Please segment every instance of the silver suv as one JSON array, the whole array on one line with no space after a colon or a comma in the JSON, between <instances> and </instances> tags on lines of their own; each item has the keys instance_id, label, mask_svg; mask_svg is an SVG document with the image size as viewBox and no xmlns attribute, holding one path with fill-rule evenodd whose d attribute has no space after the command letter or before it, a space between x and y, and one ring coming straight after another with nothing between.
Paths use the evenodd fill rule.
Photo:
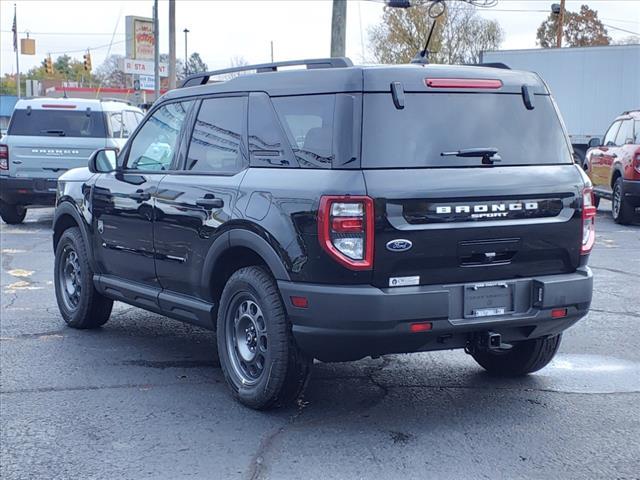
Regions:
<instances>
[{"instance_id":1,"label":"silver suv","mask_svg":"<svg viewBox=\"0 0 640 480\"><path fill-rule=\"evenodd\" d=\"M0 215L6 223L17 224L24 220L28 206L48 206L54 204L58 177L67 170L85 165L92 152L98 149L108 147L122 148L126 140L133 132L144 116L143 111L122 101L83 99L38 98L18 101L12 115L7 134L0 142Z\"/></svg>"}]
</instances>

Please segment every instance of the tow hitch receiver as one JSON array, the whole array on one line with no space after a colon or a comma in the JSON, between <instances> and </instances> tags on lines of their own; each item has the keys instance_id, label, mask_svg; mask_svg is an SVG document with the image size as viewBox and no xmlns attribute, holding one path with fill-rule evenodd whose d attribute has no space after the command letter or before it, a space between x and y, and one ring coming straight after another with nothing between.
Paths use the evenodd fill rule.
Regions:
<instances>
[{"instance_id":1,"label":"tow hitch receiver","mask_svg":"<svg viewBox=\"0 0 640 480\"><path fill-rule=\"evenodd\" d=\"M465 353L472 354L477 351L486 350L493 350L501 348L501 334L489 331L473 335L467 342L465 349Z\"/></svg>"}]
</instances>

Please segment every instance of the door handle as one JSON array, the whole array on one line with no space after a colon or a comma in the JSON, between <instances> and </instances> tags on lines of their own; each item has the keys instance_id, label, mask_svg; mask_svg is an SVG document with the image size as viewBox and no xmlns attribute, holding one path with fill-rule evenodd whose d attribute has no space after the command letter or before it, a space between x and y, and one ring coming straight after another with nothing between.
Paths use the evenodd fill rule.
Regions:
<instances>
[{"instance_id":1,"label":"door handle","mask_svg":"<svg viewBox=\"0 0 640 480\"><path fill-rule=\"evenodd\" d=\"M207 194L202 198L196 200L196 205L203 207L207 209L217 208L221 208L224 206L224 202L221 198L217 198L211 194Z\"/></svg>"},{"instance_id":2,"label":"door handle","mask_svg":"<svg viewBox=\"0 0 640 480\"><path fill-rule=\"evenodd\" d=\"M132 199L140 202L150 200L151 196L149 193L143 191L143 190L139 189L134 193L127 195Z\"/></svg>"}]
</instances>

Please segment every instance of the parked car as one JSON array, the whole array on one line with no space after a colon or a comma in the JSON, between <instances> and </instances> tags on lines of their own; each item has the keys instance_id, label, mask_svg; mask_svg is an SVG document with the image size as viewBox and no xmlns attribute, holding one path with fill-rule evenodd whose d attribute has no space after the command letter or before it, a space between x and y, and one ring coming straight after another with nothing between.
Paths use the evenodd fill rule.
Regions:
<instances>
[{"instance_id":1,"label":"parked car","mask_svg":"<svg viewBox=\"0 0 640 480\"><path fill-rule=\"evenodd\" d=\"M94 152L87 169L74 170L61 176L54 222L55 288L61 316L73 328L96 328L108 321L114 299L216 331L220 363L231 393L248 407L260 409L294 400L305 386L313 360L344 361L385 354L463 348L484 368L495 375L524 375L544 367L557 353L562 332L587 314L592 297L592 275L587 263L595 239L593 195L588 177L574 161L556 108L543 82L534 74L494 68L430 65L354 67L348 59L334 58L251 66L199 74L159 99L119 155L111 148ZM242 70L258 71L221 82L208 83L214 76ZM278 70L297 64L308 68Z\"/></svg>"},{"instance_id":2,"label":"parked car","mask_svg":"<svg viewBox=\"0 0 640 480\"><path fill-rule=\"evenodd\" d=\"M640 205L640 110L625 112L616 118L607 131L603 139L595 138L591 140L587 155L589 176L594 186L594 192L597 206L601 197L612 201L612 215L615 222L622 224L632 223L636 214L636 210Z\"/></svg>"},{"instance_id":3,"label":"parked car","mask_svg":"<svg viewBox=\"0 0 640 480\"><path fill-rule=\"evenodd\" d=\"M21 223L25 218L27 207L54 205L57 177L67 170L85 165L92 152L99 148L112 147L121 149L127 139L143 118L143 111L124 102L78 99L38 98L18 101L10 121L7 134L0 145L0 215L5 222L11 224Z\"/></svg>"}]
</instances>

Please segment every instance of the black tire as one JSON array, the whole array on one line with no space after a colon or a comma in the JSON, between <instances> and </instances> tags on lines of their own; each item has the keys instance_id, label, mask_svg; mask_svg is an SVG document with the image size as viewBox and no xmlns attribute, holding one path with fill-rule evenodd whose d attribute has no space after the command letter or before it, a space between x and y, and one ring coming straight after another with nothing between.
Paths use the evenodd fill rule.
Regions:
<instances>
[{"instance_id":1,"label":"black tire","mask_svg":"<svg viewBox=\"0 0 640 480\"><path fill-rule=\"evenodd\" d=\"M546 366L554 357L559 347L562 334L558 335L524 341L516 343L509 350L486 350L478 351L472 354L477 363L491 374L497 376L501 376L512 377L525 375L539 370Z\"/></svg>"},{"instance_id":2,"label":"black tire","mask_svg":"<svg viewBox=\"0 0 640 480\"><path fill-rule=\"evenodd\" d=\"M595 195L594 196L594 205L596 209L599 207L600 201L601 200L599 196Z\"/></svg>"},{"instance_id":3,"label":"black tire","mask_svg":"<svg viewBox=\"0 0 640 480\"><path fill-rule=\"evenodd\" d=\"M259 410L290 404L302 394L310 373L312 361L299 350L294 341L285 309L274 279L264 268L253 266L240 269L231 276L222 292L217 321L217 342L221 368L233 396L244 405Z\"/></svg>"},{"instance_id":4,"label":"black tire","mask_svg":"<svg viewBox=\"0 0 640 480\"><path fill-rule=\"evenodd\" d=\"M623 181L621 177L618 177L614 184L612 198L612 216L614 221L619 224L625 225L629 224L633 221L634 213L634 209L627 198L625 198L624 191Z\"/></svg>"},{"instance_id":5,"label":"black tire","mask_svg":"<svg viewBox=\"0 0 640 480\"><path fill-rule=\"evenodd\" d=\"M26 206L18 205L8 204L4 202L0 201L0 216L5 223L13 225L22 223L24 221L27 211Z\"/></svg>"},{"instance_id":6,"label":"black tire","mask_svg":"<svg viewBox=\"0 0 640 480\"><path fill-rule=\"evenodd\" d=\"M57 245L55 254L54 281L56 298L60 312L67 325L73 328L82 329L88 329L100 327L108 321L113 305L113 301L101 295L95 288L93 281L93 272L90 266L84 242L79 228L73 227L64 231Z\"/></svg>"}]
</instances>

